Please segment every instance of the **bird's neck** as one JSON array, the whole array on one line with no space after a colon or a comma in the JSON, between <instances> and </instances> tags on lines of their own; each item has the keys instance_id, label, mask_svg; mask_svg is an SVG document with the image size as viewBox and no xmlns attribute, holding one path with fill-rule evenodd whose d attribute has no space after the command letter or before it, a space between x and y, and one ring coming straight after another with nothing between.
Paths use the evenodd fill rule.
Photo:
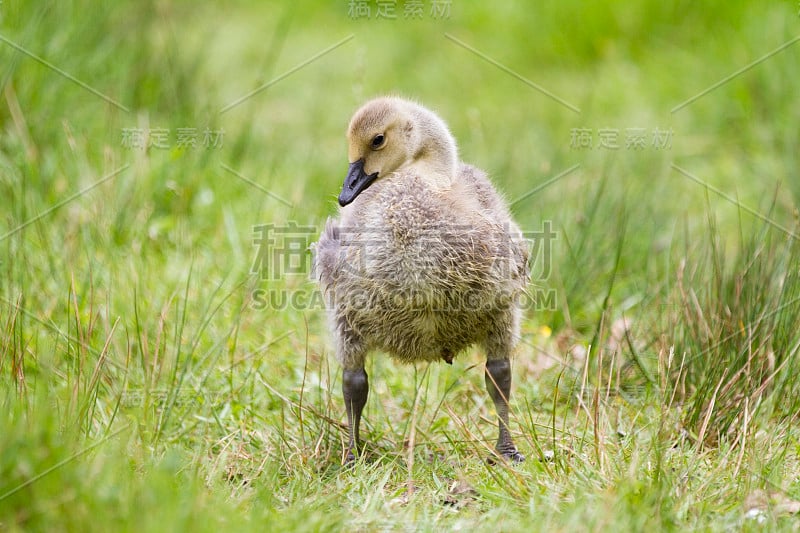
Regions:
<instances>
[{"instance_id":1,"label":"bird's neck","mask_svg":"<svg viewBox=\"0 0 800 533\"><path fill-rule=\"evenodd\" d=\"M442 188L449 188L456 174L458 161L456 144L446 125L434 114L423 108L418 108L416 114L416 121L420 129L416 132L419 144L413 156L414 165L418 172L425 175L431 182Z\"/></svg>"},{"instance_id":2,"label":"bird's neck","mask_svg":"<svg viewBox=\"0 0 800 533\"><path fill-rule=\"evenodd\" d=\"M439 161L435 159L426 159L417 160L413 165L414 173L425 178L426 182L442 190L451 188L455 174L455 165L444 165Z\"/></svg>"}]
</instances>

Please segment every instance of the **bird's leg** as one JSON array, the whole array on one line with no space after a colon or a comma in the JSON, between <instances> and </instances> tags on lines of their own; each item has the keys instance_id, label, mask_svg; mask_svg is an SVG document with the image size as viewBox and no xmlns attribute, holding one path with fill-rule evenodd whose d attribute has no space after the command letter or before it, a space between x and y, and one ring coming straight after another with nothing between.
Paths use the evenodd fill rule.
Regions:
<instances>
[{"instance_id":1,"label":"bird's leg","mask_svg":"<svg viewBox=\"0 0 800 533\"><path fill-rule=\"evenodd\" d=\"M359 429L362 411L366 403L369 389L367 373L361 368L356 370L343 370L342 390L348 419L349 429L349 441L345 456L345 463L350 463L354 461L359 447Z\"/></svg>"},{"instance_id":2,"label":"bird's leg","mask_svg":"<svg viewBox=\"0 0 800 533\"><path fill-rule=\"evenodd\" d=\"M495 405L499 421L499 434L496 449L498 454L514 462L522 462L525 458L517 449L513 442L509 429L509 411L508 400L510 396L511 380L510 360L506 359L488 359L486 365L486 371L485 380L487 389Z\"/></svg>"}]
</instances>

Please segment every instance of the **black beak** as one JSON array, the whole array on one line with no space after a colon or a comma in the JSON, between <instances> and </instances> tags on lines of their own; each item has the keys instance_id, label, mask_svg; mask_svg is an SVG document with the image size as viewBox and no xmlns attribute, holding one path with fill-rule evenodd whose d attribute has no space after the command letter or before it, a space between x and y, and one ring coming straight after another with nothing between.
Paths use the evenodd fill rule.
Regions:
<instances>
[{"instance_id":1,"label":"black beak","mask_svg":"<svg viewBox=\"0 0 800 533\"><path fill-rule=\"evenodd\" d=\"M360 159L350 163L348 173L345 179L342 190L338 198L340 206L345 206L353 201L357 196L371 185L378 178L378 172L368 175L364 172L364 160Z\"/></svg>"}]
</instances>

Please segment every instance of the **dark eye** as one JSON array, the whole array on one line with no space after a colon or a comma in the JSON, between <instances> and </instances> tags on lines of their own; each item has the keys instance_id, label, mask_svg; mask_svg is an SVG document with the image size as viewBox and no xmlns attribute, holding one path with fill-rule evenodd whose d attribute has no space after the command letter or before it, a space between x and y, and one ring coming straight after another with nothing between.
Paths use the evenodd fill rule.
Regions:
<instances>
[{"instance_id":1,"label":"dark eye","mask_svg":"<svg viewBox=\"0 0 800 533\"><path fill-rule=\"evenodd\" d=\"M383 134L377 134L373 139L371 143L371 145L373 149L378 148L384 143L385 137Z\"/></svg>"}]
</instances>

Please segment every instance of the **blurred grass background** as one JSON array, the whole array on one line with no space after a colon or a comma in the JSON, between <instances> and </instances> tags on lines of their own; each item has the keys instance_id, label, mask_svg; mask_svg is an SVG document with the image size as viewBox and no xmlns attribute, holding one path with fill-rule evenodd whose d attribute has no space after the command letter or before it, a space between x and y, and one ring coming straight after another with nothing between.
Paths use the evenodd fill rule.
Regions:
<instances>
[{"instance_id":1,"label":"blurred grass background","mask_svg":"<svg viewBox=\"0 0 800 533\"><path fill-rule=\"evenodd\" d=\"M800 403L798 246L800 43L790 45L676 111L683 103L799 36L798 6L794 3L628 1L605 6L573 2L483 4L444 2L439 16L425 0L420 18L404 18L404 1L394 2L396 19L380 19L375 1L368 16L352 17L350 2L16 2L5 0L0 9L0 529L22 530L337 529L435 530L480 527L504 530L700 528L798 527L792 511L800 497L797 419ZM310 294L315 285L304 274L264 280L254 273L256 225L293 223L318 228L332 214L347 164L344 131L351 114L365 99L388 92L415 98L441 114L459 142L461 158L486 170L511 203L520 226L535 232L548 220L555 231L549 275L531 285L533 295L554 294L552 306L527 313L515 362L514 425L529 462L517 468L488 467L481 461L494 430L477 350L462 356L454 367L405 368L376 356L368 369L374 387L365 414L372 459L348 471L338 468L343 439L339 373L321 309L256 305L257 289ZM169 130L165 148L131 149L123 139L129 131ZM627 131L638 127L648 136L643 150L625 148ZM600 129L618 131L618 149L598 148ZM196 127L198 146L179 147L177 131ZM571 145L577 129L592 130L592 149ZM671 131L668 148L653 147L653 131ZM221 146L202 147L204 130L220 133ZM540 85L579 112L534 89L519 77ZM294 72L306 60L348 38L346 42ZM226 110L230 103L267 84L263 90Z\"/></svg>"}]
</instances>

